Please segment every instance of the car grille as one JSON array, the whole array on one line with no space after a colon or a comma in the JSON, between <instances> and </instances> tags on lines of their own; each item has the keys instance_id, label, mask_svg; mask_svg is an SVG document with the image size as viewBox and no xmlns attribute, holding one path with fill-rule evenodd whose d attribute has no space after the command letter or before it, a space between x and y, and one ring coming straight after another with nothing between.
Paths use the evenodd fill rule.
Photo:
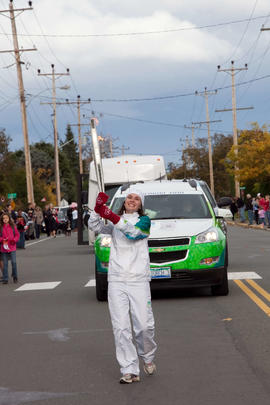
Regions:
<instances>
[{"instance_id":1,"label":"car grille","mask_svg":"<svg viewBox=\"0 0 270 405\"><path fill-rule=\"evenodd\" d=\"M187 250L177 250L179 251L160 252L150 252L150 263L160 263L171 262L185 259L185 258L187 254Z\"/></svg>"},{"instance_id":2,"label":"car grille","mask_svg":"<svg viewBox=\"0 0 270 405\"><path fill-rule=\"evenodd\" d=\"M188 238L178 238L174 239L149 239L148 242L148 246L151 247L155 247L172 246L176 246L189 245L190 241L190 239Z\"/></svg>"},{"instance_id":3,"label":"car grille","mask_svg":"<svg viewBox=\"0 0 270 405\"><path fill-rule=\"evenodd\" d=\"M182 271L173 270L171 273L171 277L174 279L193 280L191 279L193 279L191 274L186 272Z\"/></svg>"}]
</instances>

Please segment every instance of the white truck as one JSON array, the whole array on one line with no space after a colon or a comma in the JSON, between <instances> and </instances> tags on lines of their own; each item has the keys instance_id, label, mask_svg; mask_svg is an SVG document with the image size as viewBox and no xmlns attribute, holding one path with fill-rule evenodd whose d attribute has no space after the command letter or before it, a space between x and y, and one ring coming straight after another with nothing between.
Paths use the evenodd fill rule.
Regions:
<instances>
[{"instance_id":1,"label":"white truck","mask_svg":"<svg viewBox=\"0 0 270 405\"><path fill-rule=\"evenodd\" d=\"M105 191L111 199L121 184L129 183L133 183L157 180L162 180L166 179L166 171L163 157L158 155L124 155L118 157L102 159L103 174ZM97 195L99 191L94 163L93 160L90 164L89 177L88 202L88 206L91 210L94 208Z\"/></svg>"},{"instance_id":2,"label":"white truck","mask_svg":"<svg viewBox=\"0 0 270 405\"><path fill-rule=\"evenodd\" d=\"M131 184L139 182L144 182L158 180L163 180L167 178L164 160L162 156L158 155L123 155L118 157L102 159L102 163L103 179L105 191L109 196L109 200L107 203L108 205L119 187L124 184ZM99 190L99 186L96 174L95 162L93 160L90 164L89 177L88 200L88 206L90 209L94 209L95 203ZM89 242L93 244L95 236L93 232L89 231Z\"/></svg>"}]
</instances>

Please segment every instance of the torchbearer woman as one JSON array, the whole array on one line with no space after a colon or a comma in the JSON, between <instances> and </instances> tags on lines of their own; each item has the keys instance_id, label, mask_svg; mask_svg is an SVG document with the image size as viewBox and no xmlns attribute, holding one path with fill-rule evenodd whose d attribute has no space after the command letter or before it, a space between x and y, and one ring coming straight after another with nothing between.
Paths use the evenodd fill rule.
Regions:
<instances>
[{"instance_id":1,"label":"torchbearer woman","mask_svg":"<svg viewBox=\"0 0 270 405\"><path fill-rule=\"evenodd\" d=\"M150 282L151 278L148 245L147 241L150 229L150 218L143 213L144 198L140 191L131 186L125 193L126 198L118 215L112 212L105 204L109 197L104 193L99 193L95 208L91 213L88 224L90 229L102 233L108 233L112 235L108 273L108 301L116 348L116 355L120 368L121 374L120 383L127 384L140 381L139 356L143 361L145 374L152 375L157 370L153 361L157 346L154 340L154 320L151 303ZM109 219L110 223L106 226L101 218ZM132 337L132 326L136 345L135 347ZM131 327L130 316L132 321Z\"/></svg>"}]
</instances>

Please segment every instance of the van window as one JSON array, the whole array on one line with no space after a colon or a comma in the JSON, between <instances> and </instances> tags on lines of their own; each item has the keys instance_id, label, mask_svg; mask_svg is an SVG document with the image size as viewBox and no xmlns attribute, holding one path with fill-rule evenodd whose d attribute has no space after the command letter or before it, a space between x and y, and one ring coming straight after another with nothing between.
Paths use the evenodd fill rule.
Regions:
<instances>
[{"instance_id":1,"label":"van window","mask_svg":"<svg viewBox=\"0 0 270 405\"><path fill-rule=\"evenodd\" d=\"M209 208L204 196L201 194L166 194L162 195L145 195L145 201L144 212L152 219L185 219L208 218L212 218ZM124 198L116 198L113 203L112 210L117 213L123 204Z\"/></svg>"}]
</instances>

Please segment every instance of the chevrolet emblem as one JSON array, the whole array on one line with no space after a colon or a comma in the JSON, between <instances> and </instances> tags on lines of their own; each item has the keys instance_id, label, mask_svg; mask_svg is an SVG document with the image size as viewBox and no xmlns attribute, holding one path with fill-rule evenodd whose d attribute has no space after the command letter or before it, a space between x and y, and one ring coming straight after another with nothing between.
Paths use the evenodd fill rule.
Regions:
<instances>
[{"instance_id":1,"label":"chevrolet emblem","mask_svg":"<svg viewBox=\"0 0 270 405\"><path fill-rule=\"evenodd\" d=\"M166 250L163 248L157 248L152 250L154 251L152 252L163 252Z\"/></svg>"}]
</instances>

